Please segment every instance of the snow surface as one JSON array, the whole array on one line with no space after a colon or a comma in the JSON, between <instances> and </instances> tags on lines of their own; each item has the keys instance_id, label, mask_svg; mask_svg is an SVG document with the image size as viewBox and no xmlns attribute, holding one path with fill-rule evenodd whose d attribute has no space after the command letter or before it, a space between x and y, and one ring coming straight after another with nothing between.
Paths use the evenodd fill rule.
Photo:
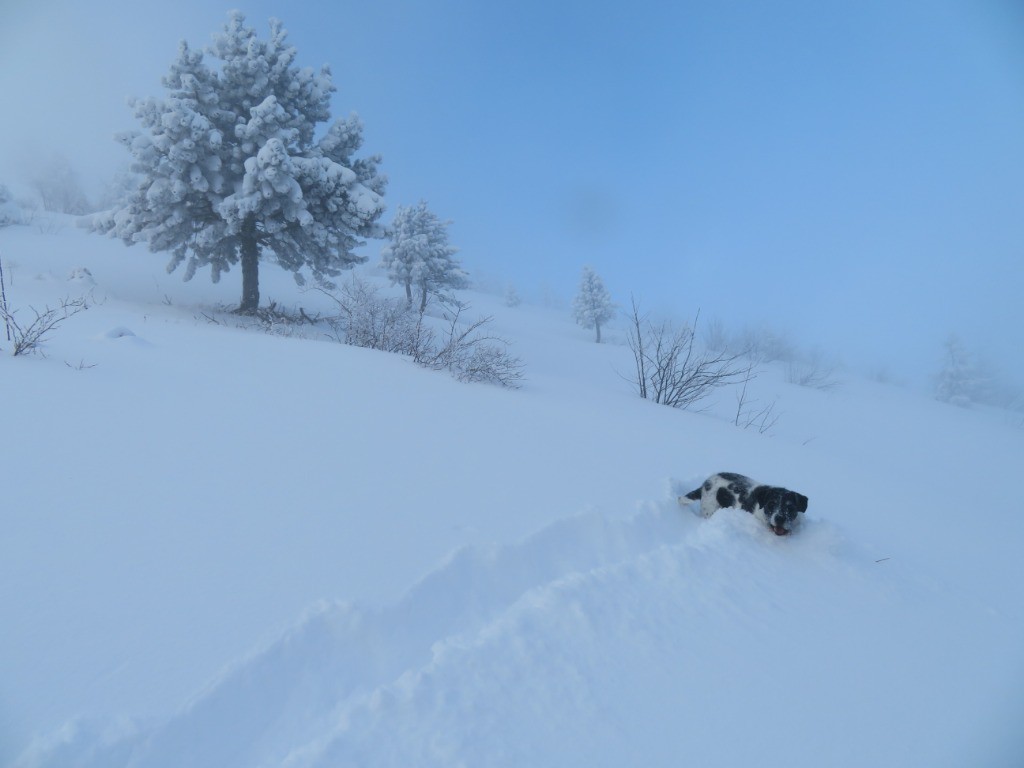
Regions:
<instances>
[{"instance_id":1,"label":"snow surface","mask_svg":"<svg viewBox=\"0 0 1024 768\"><path fill-rule=\"evenodd\" d=\"M60 219L0 229L8 301L23 312L87 294L93 305L58 328L41 356L13 358L0 334L4 440L0 440L0 764L12 766L679 766L1021 766L1024 757L1024 522L1014 493L1024 470L1024 431L999 412L951 408L918 393L851 378L830 393L795 387L769 367L750 386L760 404L775 402L780 421L767 435L734 427L735 393L725 392L702 414L642 402L629 389L630 356L614 326L601 346L564 315L467 292L475 312L488 315L527 367L522 390L463 384L401 358L315 339L289 338L240 329L212 307L237 301L235 273L216 285L163 274L164 258L86 233ZM736 510L703 521L675 500L713 471L737 471L808 494L808 516L799 534L779 539ZM318 293L297 295L289 274L267 267L262 295L314 311L328 308Z\"/></svg>"}]
</instances>

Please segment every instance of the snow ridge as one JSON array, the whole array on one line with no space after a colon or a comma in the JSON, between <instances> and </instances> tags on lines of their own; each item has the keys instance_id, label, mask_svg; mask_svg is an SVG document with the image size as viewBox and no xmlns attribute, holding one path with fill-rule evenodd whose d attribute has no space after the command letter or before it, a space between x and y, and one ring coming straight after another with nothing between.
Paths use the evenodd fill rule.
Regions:
<instances>
[{"instance_id":1,"label":"snow ridge","mask_svg":"<svg viewBox=\"0 0 1024 768\"><path fill-rule=\"evenodd\" d=\"M375 608L327 601L318 605L278 641L231 668L168 722L138 725L114 738L97 728L63 732L25 754L19 766L189 766L482 765L619 765L665 745L664 732L687 733L686 720L697 723L708 702L692 701L679 713L678 690L720 690L724 700L744 701L741 681L752 675L779 674L791 664L791 632L781 620L789 610L820 609L828 591L843 590L845 606L873 601L881 591L870 556L854 553L836 528L812 519L799 536L779 540L743 514L723 514L705 522L675 502L678 492L697 481L670 482L666 499L641 504L635 514L621 519L590 513L559 520L517 545L460 549L393 604ZM765 659L738 658L736 669L723 671L721 647L753 632L765 635ZM609 732L602 723L622 723L622 732ZM770 736L778 726L766 720L763 736ZM670 756L655 753L644 756L658 763Z\"/></svg>"}]
</instances>

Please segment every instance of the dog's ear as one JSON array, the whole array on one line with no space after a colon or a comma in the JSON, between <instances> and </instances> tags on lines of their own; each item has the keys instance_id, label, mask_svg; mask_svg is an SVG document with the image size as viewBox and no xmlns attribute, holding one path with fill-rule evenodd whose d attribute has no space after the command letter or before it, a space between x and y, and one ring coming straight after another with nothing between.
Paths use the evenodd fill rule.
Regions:
<instances>
[{"instance_id":1,"label":"dog's ear","mask_svg":"<svg viewBox=\"0 0 1024 768\"><path fill-rule=\"evenodd\" d=\"M808 505L808 497L801 494L796 494L797 498L797 510L800 512L806 512Z\"/></svg>"}]
</instances>

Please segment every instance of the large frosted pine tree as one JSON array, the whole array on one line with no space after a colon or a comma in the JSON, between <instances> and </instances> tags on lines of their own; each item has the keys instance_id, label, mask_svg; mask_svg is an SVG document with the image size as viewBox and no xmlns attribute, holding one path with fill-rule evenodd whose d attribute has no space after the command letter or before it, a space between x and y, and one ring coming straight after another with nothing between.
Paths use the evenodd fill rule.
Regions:
<instances>
[{"instance_id":1,"label":"large frosted pine tree","mask_svg":"<svg viewBox=\"0 0 1024 768\"><path fill-rule=\"evenodd\" d=\"M355 157L362 144L362 125L356 116L337 120L317 138L317 125L330 119L329 102L334 88L329 68L300 68L295 65L296 49L286 43L286 32L278 20L270 20L270 40L261 40L237 10L206 52L194 51L183 41L164 83L167 95L132 103L142 129L119 137L133 155L132 169L142 180L119 207L93 219L94 229L122 238L127 243L146 241L152 251L170 251L169 273L185 263L185 280L190 280L198 268L209 266L214 283L232 266L241 262L242 293L239 311L251 314L259 305L259 260L272 259L303 285L305 269L323 283L366 258L353 253L365 237L383 237L384 231L378 220L384 209L385 177L378 174L379 156Z\"/></svg>"},{"instance_id":2,"label":"large frosted pine tree","mask_svg":"<svg viewBox=\"0 0 1024 768\"><path fill-rule=\"evenodd\" d=\"M398 206L394 219L388 230L388 236L391 242L382 249L382 265L386 268L393 285L404 285L408 303L412 305L414 288L420 296L420 312L425 311L428 295L444 296L446 289L461 289L467 286L467 276L454 256L458 249L449 246L447 229L451 222L441 220L429 210L425 201L420 201L417 205L409 207Z\"/></svg>"},{"instance_id":3,"label":"large frosted pine tree","mask_svg":"<svg viewBox=\"0 0 1024 768\"><path fill-rule=\"evenodd\" d=\"M594 328L596 332L596 342L601 344L601 328L615 316L616 308L602 280L590 266L583 268L579 290L572 304L573 315L578 324L587 329Z\"/></svg>"}]
</instances>

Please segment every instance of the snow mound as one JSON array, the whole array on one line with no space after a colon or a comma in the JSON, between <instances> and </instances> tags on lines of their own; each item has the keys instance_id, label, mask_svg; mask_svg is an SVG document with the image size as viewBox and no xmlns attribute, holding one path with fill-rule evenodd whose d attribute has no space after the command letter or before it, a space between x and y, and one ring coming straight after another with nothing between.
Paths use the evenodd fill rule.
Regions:
<instances>
[{"instance_id":1,"label":"snow mound","mask_svg":"<svg viewBox=\"0 0 1024 768\"><path fill-rule=\"evenodd\" d=\"M103 336L107 339L118 339L136 337L136 334L131 330L123 326L118 326L107 331Z\"/></svg>"},{"instance_id":2,"label":"snow mound","mask_svg":"<svg viewBox=\"0 0 1024 768\"><path fill-rule=\"evenodd\" d=\"M557 521L517 545L461 548L392 605L373 608L345 603L321 603L271 646L236 664L173 718L110 738L110 728L92 728L92 745L81 730L56 735L24 756L21 766L312 766L577 765L673 764L681 752L696 750L705 765L764 763L764 749L772 750L770 763L852 765L899 765L911 755L883 754L859 734L888 730L891 712L913 702L919 713L898 718L901 732L877 742L889 749L908 735L923 738L950 715L919 705L917 693L892 691L893 675L917 684L929 679L932 659L907 659L907 645L935 626L920 619L921 594L905 574L893 581L893 565L853 547L836 526L811 518L794 537L777 538L742 511L727 510L704 522L671 497L621 519L589 513ZM828 724L839 715L851 724L844 742ZM734 726L737 739L721 742L722 718ZM872 666L863 669L864 643L870 646ZM882 702L870 695L871 689L890 691ZM903 619L917 605L915 622ZM829 739L814 739L817 725Z\"/></svg>"},{"instance_id":3,"label":"snow mound","mask_svg":"<svg viewBox=\"0 0 1024 768\"><path fill-rule=\"evenodd\" d=\"M78 267L71 270L68 276L68 282L84 287L92 287L96 286L96 282L90 270L84 267Z\"/></svg>"}]
</instances>

